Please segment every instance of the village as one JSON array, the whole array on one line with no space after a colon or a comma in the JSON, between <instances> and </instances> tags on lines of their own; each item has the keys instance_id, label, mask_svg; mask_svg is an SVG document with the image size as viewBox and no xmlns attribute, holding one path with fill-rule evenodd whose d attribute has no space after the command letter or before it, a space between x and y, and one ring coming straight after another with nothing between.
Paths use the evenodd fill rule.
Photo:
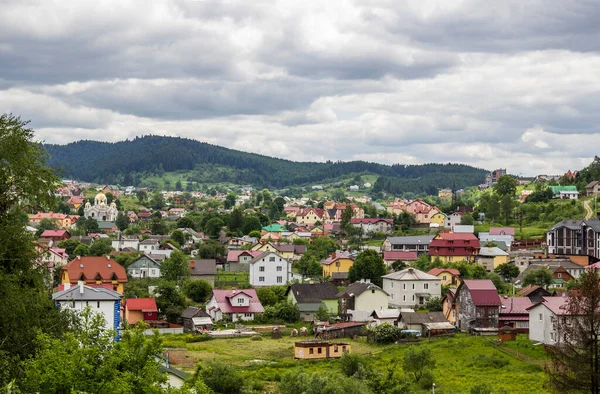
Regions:
<instances>
[{"instance_id":1,"label":"village","mask_svg":"<svg viewBox=\"0 0 600 394\"><path fill-rule=\"evenodd\" d=\"M445 212L421 199L392 199L372 218L368 199L314 200L271 196L268 191L241 190L240 195L215 193L211 195L174 192L157 192L66 181L57 191L64 213L40 211L29 215L29 229L35 236L54 303L80 312L88 308L102 315L108 329L116 331L116 341L129 328L143 323L147 334L165 336L164 366L174 387L182 387L197 362L209 356L182 350L180 335L186 341L245 341L268 336L294 345L280 356L290 360L341 358L345 353L365 354L364 344L404 343L413 346L425 340L456 338L504 345L514 341L528 350L511 350L519 360L526 359L529 348L539 356L539 350L560 342L555 322L564 317L568 291L586 271L600 268L600 219L563 220L548 229L543 239L518 239L514 226L488 226L485 231L476 231L478 221L473 219L474 207L458 206L454 212ZM578 198L576 188L548 186L559 200ZM492 188L507 173L495 170L480 189ZM125 211L122 201L146 200L146 204ZM589 185L589 197L600 192L600 181ZM439 198L452 198L453 190L441 189ZM410 217L408 227L402 217Z\"/></svg>"}]
</instances>

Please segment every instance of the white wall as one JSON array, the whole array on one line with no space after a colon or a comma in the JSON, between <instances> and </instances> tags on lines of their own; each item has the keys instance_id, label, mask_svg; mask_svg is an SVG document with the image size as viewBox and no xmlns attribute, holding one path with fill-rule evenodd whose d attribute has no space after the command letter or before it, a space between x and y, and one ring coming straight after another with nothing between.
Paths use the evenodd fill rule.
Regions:
<instances>
[{"instance_id":1,"label":"white wall","mask_svg":"<svg viewBox=\"0 0 600 394\"><path fill-rule=\"evenodd\" d=\"M114 305L115 301L90 301L89 302L83 301L74 301L74 308L73 306L73 302L69 301L60 301L61 308L69 308L74 310L80 313L89 305L90 309L94 312L102 314L104 316L105 324L106 329L116 329L119 327L114 327ZM98 302L100 303L98 308Z\"/></svg>"},{"instance_id":2,"label":"white wall","mask_svg":"<svg viewBox=\"0 0 600 394\"><path fill-rule=\"evenodd\" d=\"M271 252L253 263L249 267L249 281L252 286L264 286L285 285L291 278L291 262L280 256L277 253Z\"/></svg>"},{"instance_id":3,"label":"white wall","mask_svg":"<svg viewBox=\"0 0 600 394\"><path fill-rule=\"evenodd\" d=\"M156 268L152 268L145 267L141 268L128 268L127 271L129 275L133 278L159 278L160 276L160 269Z\"/></svg>"},{"instance_id":4,"label":"white wall","mask_svg":"<svg viewBox=\"0 0 600 394\"><path fill-rule=\"evenodd\" d=\"M533 341L541 342L545 344L552 345L556 344L555 337L555 333L552 320L553 314L547 307L541 304L534 307L529 310L529 339Z\"/></svg>"},{"instance_id":5,"label":"white wall","mask_svg":"<svg viewBox=\"0 0 600 394\"><path fill-rule=\"evenodd\" d=\"M388 301L391 306L412 307L419 304L419 297L415 295L418 293L427 293L431 294L431 297L441 297L441 280L432 280L412 281L410 280L402 281L385 278L383 280L383 290L389 294L390 294ZM426 299L422 301L425 303Z\"/></svg>"},{"instance_id":6,"label":"white wall","mask_svg":"<svg viewBox=\"0 0 600 394\"><path fill-rule=\"evenodd\" d=\"M139 240L135 239L124 239L120 240L112 240L112 246L115 250L119 251L125 248L129 247L133 248L137 250L139 246Z\"/></svg>"}]
</instances>

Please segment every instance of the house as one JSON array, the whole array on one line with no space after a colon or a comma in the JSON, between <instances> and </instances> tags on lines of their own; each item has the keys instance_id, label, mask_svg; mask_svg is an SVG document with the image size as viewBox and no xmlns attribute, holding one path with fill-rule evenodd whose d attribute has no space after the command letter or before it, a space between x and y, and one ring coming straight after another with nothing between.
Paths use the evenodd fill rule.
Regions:
<instances>
[{"instance_id":1,"label":"house","mask_svg":"<svg viewBox=\"0 0 600 394\"><path fill-rule=\"evenodd\" d=\"M557 334L555 322L559 319L569 315L566 310L567 304L567 297L543 297L542 301L532 305L527 309L529 313L529 339L547 345L555 345L560 339Z\"/></svg>"},{"instance_id":2,"label":"house","mask_svg":"<svg viewBox=\"0 0 600 394\"><path fill-rule=\"evenodd\" d=\"M476 329L497 329L499 320L499 310L502 304L496 288L491 280L486 279L484 280L464 280L457 290L456 297L458 328L462 331L470 331Z\"/></svg>"},{"instance_id":3,"label":"house","mask_svg":"<svg viewBox=\"0 0 600 394\"><path fill-rule=\"evenodd\" d=\"M149 255L142 255L127 267L127 273L133 278L139 279L144 278L158 278L161 276L160 269L160 263Z\"/></svg>"},{"instance_id":4,"label":"house","mask_svg":"<svg viewBox=\"0 0 600 394\"><path fill-rule=\"evenodd\" d=\"M277 253L272 251L266 251L249 261L249 281L251 286L266 286L283 285L292 281L292 263Z\"/></svg>"},{"instance_id":5,"label":"house","mask_svg":"<svg viewBox=\"0 0 600 394\"><path fill-rule=\"evenodd\" d=\"M112 329L118 332L121 324L121 318L120 314L122 294L104 287L93 287L85 285L81 280L73 286L69 283L65 283L63 290L53 294L52 298L56 305L62 308L68 308L80 313L87 307L103 316L104 320L104 327L108 329Z\"/></svg>"},{"instance_id":6,"label":"house","mask_svg":"<svg viewBox=\"0 0 600 394\"><path fill-rule=\"evenodd\" d=\"M324 218L324 213L325 213L324 209L310 208L299 210L296 214L296 223L301 224L314 224L317 222L323 222Z\"/></svg>"},{"instance_id":7,"label":"house","mask_svg":"<svg viewBox=\"0 0 600 394\"><path fill-rule=\"evenodd\" d=\"M443 312L401 312L401 318L398 324L399 327L405 330L417 331L420 332L421 336L434 336L449 333L454 331L455 327L450 323L446 319Z\"/></svg>"},{"instance_id":8,"label":"house","mask_svg":"<svg viewBox=\"0 0 600 394\"><path fill-rule=\"evenodd\" d=\"M491 242L496 243L498 247L500 247L499 243L505 243L509 251L514 240L515 235L514 228L506 227L508 228L490 228L488 232L480 232L478 235L481 245L485 245L485 243Z\"/></svg>"},{"instance_id":9,"label":"house","mask_svg":"<svg viewBox=\"0 0 600 394\"><path fill-rule=\"evenodd\" d=\"M146 253L144 254L151 253L160 249L160 242L156 239L152 239L148 238L150 239L146 239L139 242L139 251Z\"/></svg>"},{"instance_id":10,"label":"house","mask_svg":"<svg viewBox=\"0 0 600 394\"><path fill-rule=\"evenodd\" d=\"M454 194L452 190L450 189L440 189L438 192L438 197L441 199L449 199L453 198Z\"/></svg>"},{"instance_id":11,"label":"house","mask_svg":"<svg viewBox=\"0 0 600 394\"><path fill-rule=\"evenodd\" d=\"M350 352L351 346L345 343L335 343L327 341L315 340L317 341L300 341L295 343L294 358L297 359L316 359L339 358L346 352Z\"/></svg>"},{"instance_id":12,"label":"house","mask_svg":"<svg viewBox=\"0 0 600 394\"><path fill-rule=\"evenodd\" d=\"M248 245L253 245L257 242L257 238L253 237L250 237L246 235L246 236L241 237L237 237L231 238L228 242L228 249L241 249L243 246Z\"/></svg>"},{"instance_id":13,"label":"house","mask_svg":"<svg viewBox=\"0 0 600 394\"><path fill-rule=\"evenodd\" d=\"M263 251L243 250L228 250L227 254L225 270L228 271L249 271L249 262L254 258L264 253Z\"/></svg>"},{"instance_id":14,"label":"house","mask_svg":"<svg viewBox=\"0 0 600 394\"><path fill-rule=\"evenodd\" d=\"M441 281L439 278L414 268L408 268L403 270L383 276L383 289L389 296L389 305L396 307L413 307L417 305L424 305L429 298L436 297L441 298Z\"/></svg>"},{"instance_id":15,"label":"house","mask_svg":"<svg viewBox=\"0 0 600 394\"><path fill-rule=\"evenodd\" d=\"M53 272L55 268L60 268L68 263L69 256L66 252L66 249L62 248L51 247L49 248L41 254L41 261L42 265L48 268Z\"/></svg>"},{"instance_id":16,"label":"house","mask_svg":"<svg viewBox=\"0 0 600 394\"><path fill-rule=\"evenodd\" d=\"M388 294L379 287L368 280L362 280L353 283L335 296L340 299L340 315L347 321L367 321L375 310L388 310Z\"/></svg>"},{"instance_id":17,"label":"house","mask_svg":"<svg viewBox=\"0 0 600 394\"><path fill-rule=\"evenodd\" d=\"M395 261L412 262L417 260L417 251L410 251L395 250L391 251L383 251L383 260L389 268Z\"/></svg>"},{"instance_id":18,"label":"house","mask_svg":"<svg viewBox=\"0 0 600 394\"><path fill-rule=\"evenodd\" d=\"M64 230L46 230L41 234L41 238L53 240L55 242L57 242L71 238L71 237L70 233L66 230L62 229Z\"/></svg>"},{"instance_id":19,"label":"house","mask_svg":"<svg viewBox=\"0 0 600 394\"><path fill-rule=\"evenodd\" d=\"M270 224L272 225L262 227L262 228L261 232L274 233L278 233L282 232L287 231L287 229L285 225L276 223Z\"/></svg>"},{"instance_id":20,"label":"house","mask_svg":"<svg viewBox=\"0 0 600 394\"><path fill-rule=\"evenodd\" d=\"M40 211L39 213L29 216L29 222L35 225L39 225L42 220L45 219L55 222L58 227L65 229L71 227L77 220L80 216L59 213L49 212L45 213Z\"/></svg>"},{"instance_id":21,"label":"house","mask_svg":"<svg viewBox=\"0 0 600 394\"><path fill-rule=\"evenodd\" d=\"M533 305L532 301L527 297L510 297L504 296L500 298L502 304L499 311L499 323L498 328L506 327L506 326L514 328L517 333L529 333L529 312L527 309Z\"/></svg>"},{"instance_id":22,"label":"house","mask_svg":"<svg viewBox=\"0 0 600 394\"><path fill-rule=\"evenodd\" d=\"M117 251L120 251L126 248L132 248L137 251L138 249L139 251L139 246L140 240L136 237L125 237L120 235L116 238L118 239L113 239L111 242L112 247Z\"/></svg>"},{"instance_id":23,"label":"house","mask_svg":"<svg viewBox=\"0 0 600 394\"><path fill-rule=\"evenodd\" d=\"M244 289L220 290L214 289L212 296L206 305L206 310L214 322L224 320L233 322L242 321L250 321L254 320L257 313L263 313L264 309L254 289Z\"/></svg>"},{"instance_id":24,"label":"house","mask_svg":"<svg viewBox=\"0 0 600 394\"><path fill-rule=\"evenodd\" d=\"M193 307L188 307L182 312L181 317L184 328L185 331L194 332L207 330L211 330L213 325L212 320L209 314L201 308Z\"/></svg>"},{"instance_id":25,"label":"house","mask_svg":"<svg viewBox=\"0 0 600 394\"><path fill-rule=\"evenodd\" d=\"M364 234L373 233L382 233L389 234L393 232L393 219L377 218L351 218L350 223L353 227L362 229Z\"/></svg>"},{"instance_id":26,"label":"house","mask_svg":"<svg viewBox=\"0 0 600 394\"><path fill-rule=\"evenodd\" d=\"M124 286L128 281L125 269L113 259L107 256L78 256L61 269L61 284L73 286L81 281L85 285L103 285L111 288L119 293L123 294L124 290Z\"/></svg>"},{"instance_id":27,"label":"house","mask_svg":"<svg viewBox=\"0 0 600 394\"><path fill-rule=\"evenodd\" d=\"M140 321L154 321L158 320L158 307L154 298L128 298L125 303L125 309L124 318L127 323L131 325L135 325Z\"/></svg>"},{"instance_id":28,"label":"house","mask_svg":"<svg viewBox=\"0 0 600 394\"><path fill-rule=\"evenodd\" d=\"M576 186L547 186L552 192L553 198L568 199L576 199L580 196Z\"/></svg>"},{"instance_id":29,"label":"house","mask_svg":"<svg viewBox=\"0 0 600 394\"><path fill-rule=\"evenodd\" d=\"M371 324L372 326L376 326L384 323L388 323L396 327L400 318L401 313L400 309L392 308L394 309L389 309L375 310L372 312L371 317L373 320Z\"/></svg>"},{"instance_id":30,"label":"house","mask_svg":"<svg viewBox=\"0 0 600 394\"><path fill-rule=\"evenodd\" d=\"M587 184L585 188L586 196L591 196L595 195L600 194L600 181L593 181L588 184Z\"/></svg>"},{"instance_id":31,"label":"house","mask_svg":"<svg viewBox=\"0 0 600 394\"><path fill-rule=\"evenodd\" d=\"M471 233L459 233L441 232L435 236L429 245L429 254L434 260L439 258L442 263L448 263L462 261L472 262L475 260L475 256L479 253L480 245L479 241L475 235Z\"/></svg>"},{"instance_id":32,"label":"house","mask_svg":"<svg viewBox=\"0 0 600 394\"><path fill-rule=\"evenodd\" d=\"M127 211L126 215L127 215L130 224L131 223L136 223L138 220L139 219L137 214L133 211Z\"/></svg>"},{"instance_id":33,"label":"house","mask_svg":"<svg viewBox=\"0 0 600 394\"><path fill-rule=\"evenodd\" d=\"M286 206L288 207L284 207L283 212L286 215L287 219L294 220L295 220L297 212L301 209L300 208L296 206Z\"/></svg>"},{"instance_id":34,"label":"house","mask_svg":"<svg viewBox=\"0 0 600 394\"><path fill-rule=\"evenodd\" d=\"M351 266L353 265L355 257L344 253L338 252L333 252L331 256L321 262L322 268L322 275L324 278L333 277L333 272L340 273L346 273L345 278L347 278L347 274Z\"/></svg>"},{"instance_id":35,"label":"house","mask_svg":"<svg viewBox=\"0 0 600 394\"><path fill-rule=\"evenodd\" d=\"M564 220L556 224L547 231L547 245L549 254L566 255L585 255L600 258L600 220L596 219L586 219L582 220Z\"/></svg>"},{"instance_id":36,"label":"house","mask_svg":"<svg viewBox=\"0 0 600 394\"><path fill-rule=\"evenodd\" d=\"M328 201L324 203L323 222L328 224L336 222L341 222L343 213L349 206L352 210L352 218L364 218L364 210L359 206L353 203L343 203L332 201Z\"/></svg>"},{"instance_id":37,"label":"house","mask_svg":"<svg viewBox=\"0 0 600 394\"><path fill-rule=\"evenodd\" d=\"M474 232L474 225L468 225L454 224L456 225L452 225L451 230L450 232L455 233L468 233L473 234Z\"/></svg>"},{"instance_id":38,"label":"house","mask_svg":"<svg viewBox=\"0 0 600 394\"><path fill-rule=\"evenodd\" d=\"M180 228L180 229L185 235L189 235L190 237L190 241L195 244L200 243L205 239L204 234L200 232L196 232L196 231L190 228Z\"/></svg>"},{"instance_id":39,"label":"house","mask_svg":"<svg viewBox=\"0 0 600 394\"><path fill-rule=\"evenodd\" d=\"M438 277L441 281L441 286L451 286L456 287L460 285L461 281L460 277L460 273L458 269L446 268L434 268L427 272L427 274Z\"/></svg>"},{"instance_id":40,"label":"house","mask_svg":"<svg viewBox=\"0 0 600 394\"><path fill-rule=\"evenodd\" d=\"M451 228L456 225L460 225L461 223L462 218L464 214L459 212L455 212L451 214L446 216L444 223L444 227L447 228Z\"/></svg>"},{"instance_id":41,"label":"house","mask_svg":"<svg viewBox=\"0 0 600 394\"><path fill-rule=\"evenodd\" d=\"M187 211L183 208L170 208L168 211L168 215L171 216L178 217L176 218L181 218L185 216L186 212Z\"/></svg>"},{"instance_id":42,"label":"house","mask_svg":"<svg viewBox=\"0 0 600 394\"><path fill-rule=\"evenodd\" d=\"M197 259L195 260L189 260L190 274L190 279L201 279L206 281L210 283L212 287L214 287L214 283L217 272L217 261L214 259Z\"/></svg>"},{"instance_id":43,"label":"house","mask_svg":"<svg viewBox=\"0 0 600 394\"><path fill-rule=\"evenodd\" d=\"M295 260L299 260L306 250L306 245L281 244L277 244L269 242L263 242L257 244L253 246L251 250L263 252L268 251L276 252L284 258L291 261Z\"/></svg>"},{"instance_id":44,"label":"house","mask_svg":"<svg viewBox=\"0 0 600 394\"><path fill-rule=\"evenodd\" d=\"M432 215L431 216L430 221L430 225L434 227L440 227L440 228L445 226L446 216L448 216L444 213L442 212L438 212Z\"/></svg>"},{"instance_id":45,"label":"house","mask_svg":"<svg viewBox=\"0 0 600 394\"><path fill-rule=\"evenodd\" d=\"M497 247L480 247L479 254L476 259L477 263L481 265L485 268L487 272L493 272L499 265L508 263L509 259L509 254L501 249Z\"/></svg>"},{"instance_id":46,"label":"house","mask_svg":"<svg viewBox=\"0 0 600 394\"><path fill-rule=\"evenodd\" d=\"M456 294L457 288L450 288L443 297L441 301L443 310L443 313L445 317L451 324L456 325L456 314L457 316L456 309L457 311L456 302Z\"/></svg>"},{"instance_id":47,"label":"house","mask_svg":"<svg viewBox=\"0 0 600 394\"><path fill-rule=\"evenodd\" d=\"M533 305L534 303L542 302L544 297L548 297L552 294L542 287L537 285L532 284L520 290L518 293L519 296L529 298Z\"/></svg>"},{"instance_id":48,"label":"house","mask_svg":"<svg viewBox=\"0 0 600 394\"><path fill-rule=\"evenodd\" d=\"M325 339L348 338L354 338L365 334L365 330L366 322L345 322L330 324L327 322L313 322L313 330L316 338Z\"/></svg>"},{"instance_id":49,"label":"house","mask_svg":"<svg viewBox=\"0 0 600 394\"><path fill-rule=\"evenodd\" d=\"M417 255L424 254L428 253L430 243L434 237L433 235L429 235L425 236L411 236L389 237L385 239L382 245L382 251L396 251L400 250L407 251L413 251L417 253Z\"/></svg>"},{"instance_id":50,"label":"house","mask_svg":"<svg viewBox=\"0 0 600 394\"><path fill-rule=\"evenodd\" d=\"M320 306L326 308L329 314L338 315L338 300L337 295L338 291L335 285L328 283L304 283L302 284L293 284L289 286L286 291L286 296L287 300L298 306L301 315L301 319L305 321L312 321Z\"/></svg>"},{"instance_id":51,"label":"house","mask_svg":"<svg viewBox=\"0 0 600 394\"><path fill-rule=\"evenodd\" d=\"M526 269L518 275L514 282L515 283L523 283L525 277L530 271L542 268L549 269L552 273L553 279L558 281L554 284L565 282L572 279L578 279L585 270L585 267L580 266L567 259L563 259L561 260L557 259L553 260L537 261L530 263ZM563 267L564 271L558 269L559 267ZM562 286L554 286L557 287L564 287Z\"/></svg>"}]
</instances>

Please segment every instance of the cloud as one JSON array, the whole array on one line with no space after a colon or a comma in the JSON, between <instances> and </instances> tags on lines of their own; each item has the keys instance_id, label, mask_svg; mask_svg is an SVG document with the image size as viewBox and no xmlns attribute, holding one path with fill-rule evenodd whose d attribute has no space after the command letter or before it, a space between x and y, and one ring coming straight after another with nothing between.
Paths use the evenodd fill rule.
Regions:
<instances>
[{"instance_id":1,"label":"cloud","mask_svg":"<svg viewBox=\"0 0 600 394\"><path fill-rule=\"evenodd\" d=\"M296 160L365 160L386 163L460 162L486 168L505 167L514 174L558 173L587 166L600 139L600 75L596 72L600 67L600 4L591 0L568 1L548 0L494 2L417 0L360 2L355 0L230 2L215 0L97 1L5 0L0 18L0 111L11 111L31 120L40 140L62 143L83 139L114 141L146 134L179 135L246 151Z\"/></svg>"}]
</instances>

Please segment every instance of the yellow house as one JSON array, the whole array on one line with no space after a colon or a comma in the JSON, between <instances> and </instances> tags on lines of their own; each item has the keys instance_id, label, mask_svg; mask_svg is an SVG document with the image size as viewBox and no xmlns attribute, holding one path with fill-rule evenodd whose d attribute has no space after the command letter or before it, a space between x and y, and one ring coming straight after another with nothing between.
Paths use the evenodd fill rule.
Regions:
<instances>
[{"instance_id":1,"label":"yellow house","mask_svg":"<svg viewBox=\"0 0 600 394\"><path fill-rule=\"evenodd\" d=\"M80 281L89 286L100 285L111 289L123 294L124 292L124 284L128 282L127 275L124 267L108 256L78 256L61 268L61 282L63 285L69 283L74 287Z\"/></svg>"},{"instance_id":2,"label":"yellow house","mask_svg":"<svg viewBox=\"0 0 600 394\"><path fill-rule=\"evenodd\" d=\"M447 286L458 287L461 283L460 273L457 269L443 268L434 268L427 272L427 273L431 275L435 276L441 279L441 286Z\"/></svg>"},{"instance_id":3,"label":"yellow house","mask_svg":"<svg viewBox=\"0 0 600 394\"><path fill-rule=\"evenodd\" d=\"M477 262L485 267L487 272L493 272L495 268L502 264L505 264L509 262L509 254L501 249L497 247L482 247L479 252L479 254L477 257Z\"/></svg>"},{"instance_id":4,"label":"yellow house","mask_svg":"<svg viewBox=\"0 0 600 394\"><path fill-rule=\"evenodd\" d=\"M319 221L319 222L323 222L324 211L323 209L310 208L304 209L297 212L296 217L296 223L301 224L314 224Z\"/></svg>"},{"instance_id":5,"label":"yellow house","mask_svg":"<svg viewBox=\"0 0 600 394\"><path fill-rule=\"evenodd\" d=\"M446 214L442 212L438 212L432 215L431 214L430 223L433 224L438 224L440 228L443 228L445 223Z\"/></svg>"},{"instance_id":6,"label":"yellow house","mask_svg":"<svg viewBox=\"0 0 600 394\"><path fill-rule=\"evenodd\" d=\"M275 252L283 258L290 261L294 260L294 253L297 245L287 244L275 244L268 242L263 243L259 243L253 246L250 250L264 252L270 251L268 252Z\"/></svg>"},{"instance_id":7,"label":"yellow house","mask_svg":"<svg viewBox=\"0 0 600 394\"><path fill-rule=\"evenodd\" d=\"M451 189L442 189L438 191L438 197L441 199L450 199L453 197L453 193Z\"/></svg>"},{"instance_id":8,"label":"yellow house","mask_svg":"<svg viewBox=\"0 0 600 394\"><path fill-rule=\"evenodd\" d=\"M67 228L71 227L73 223L73 219L78 218L78 216L74 215L70 215L59 213L50 212L46 213L41 212L36 214L29 216L29 222L39 224L43 219L47 219L55 222L59 228Z\"/></svg>"},{"instance_id":9,"label":"yellow house","mask_svg":"<svg viewBox=\"0 0 600 394\"><path fill-rule=\"evenodd\" d=\"M351 346L345 343L332 343L325 341L315 341L301 341L295 343L295 350L294 359L313 359L336 358L340 358L346 352L350 352Z\"/></svg>"},{"instance_id":10,"label":"yellow house","mask_svg":"<svg viewBox=\"0 0 600 394\"><path fill-rule=\"evenodd\" d=\"M354 262L354 259L347 255L342 253L338 254L334 252L329 258L321 262L322 268L322 272L323 277L332 277L334 272L343 272L347 273Z\"/></svg>"}]
</instances>

